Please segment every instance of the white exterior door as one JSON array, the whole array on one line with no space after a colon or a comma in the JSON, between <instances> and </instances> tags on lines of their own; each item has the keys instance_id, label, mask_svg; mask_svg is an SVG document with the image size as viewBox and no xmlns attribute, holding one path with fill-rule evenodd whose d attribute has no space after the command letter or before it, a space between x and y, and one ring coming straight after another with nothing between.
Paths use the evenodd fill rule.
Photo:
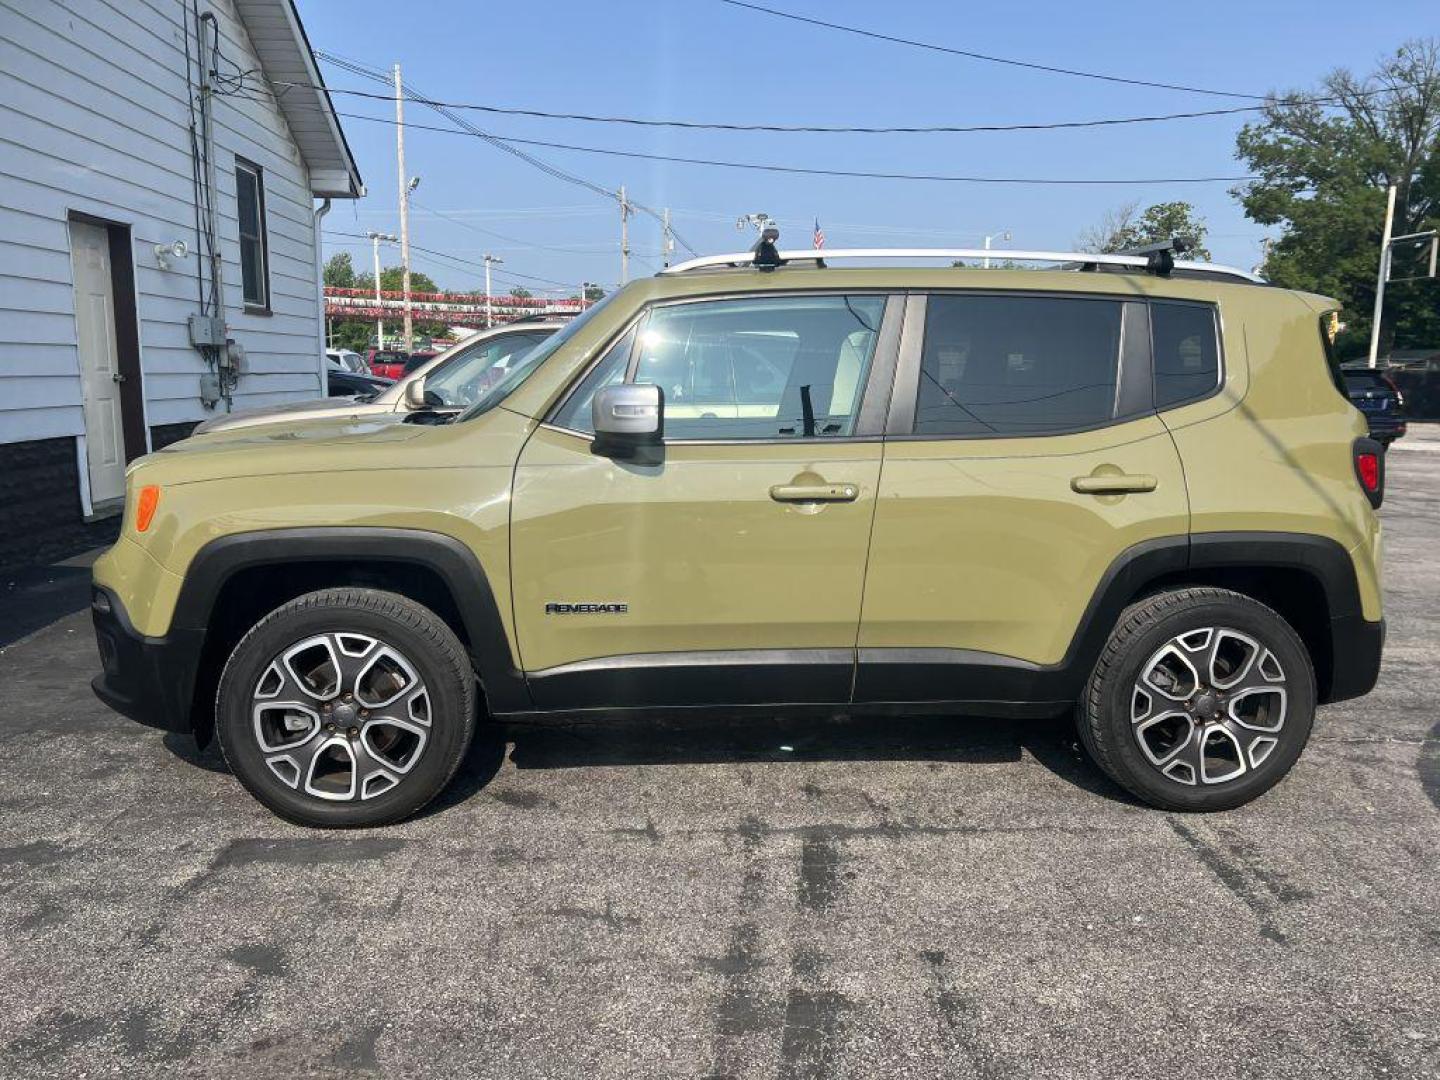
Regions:
<instances>
[{"instance_id":1,"label":"white exterior door","mask_svg":"<svg viewBox=\"0 0 1440 1080\"><path fill-rule=\"evenodd\" d=\"M126 460L118 356L114 290L107 229L96 225L72 220L70 228L77 334L91 501L93 507L123 497Z\"/></svg>"}]
</instances>

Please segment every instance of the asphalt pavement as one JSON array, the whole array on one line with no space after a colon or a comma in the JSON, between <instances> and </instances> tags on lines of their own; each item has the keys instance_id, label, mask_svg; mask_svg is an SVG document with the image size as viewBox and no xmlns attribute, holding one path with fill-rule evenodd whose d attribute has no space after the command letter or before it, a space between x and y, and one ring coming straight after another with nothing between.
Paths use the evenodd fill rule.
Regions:
<instances>
[{"instance_id":1,"label":"asphalt pavement","mask_svg":"<svg viewBox=\"0 0 1440 1080\"><path fill-rule=\"evenodd\" d=\"M1418 427L1390 453L1386 508L1389 641L1380 687L1366 699L1322 709L1313 741L1291 776L1266 797L1238 811L1202 817L1161 813L1133 803L1082 757L1065 723L899 720L510 729L481 738L452 790L420 818L390 829L344 834L309 832L274 819L230 778L216 752L130 724L94 700L87 682L99 667L87 612L64 615L0 651L0 1077L683 1077L1280 1078L1440 1077L1440 431ZM27 618L22 587L0 595L9 627Z\"/></svg>"}]
</instances>

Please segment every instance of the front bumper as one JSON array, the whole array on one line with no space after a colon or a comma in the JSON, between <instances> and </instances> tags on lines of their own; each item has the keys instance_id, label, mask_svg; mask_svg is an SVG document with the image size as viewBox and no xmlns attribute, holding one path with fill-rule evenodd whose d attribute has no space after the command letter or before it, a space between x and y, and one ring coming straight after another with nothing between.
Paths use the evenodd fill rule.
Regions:
<instances>
[{"instance_id":1,"label":"front bumper","mask_svg":"<svg viewBox=\"0 0 1440 1080\"><path fill-rule=\"evenodd\" d=\"M1378 679L1386 633L1386 625L1384 619L1372 622L1357 615L1332 619L1331 626L1332 661L1330 684L1322 699L1323 703L1332 703L1362 696L1372 690Z\"/></svg>"},{"instance_id":2,"label":"front bumper","mask_svg":"<svg viewBox=\"0 0 1440 1080\"><path fill-rule=\"evenodd\" d=\"M166 637L146 637L135 630L115 593L102 586L92 588L92 615L103 672L92 680L92 689L104 704L132 720L163 730L188 733L192 731L192 703L195 679L204 641L204 630L173 629Z\"/></svg>"}]
</instances>

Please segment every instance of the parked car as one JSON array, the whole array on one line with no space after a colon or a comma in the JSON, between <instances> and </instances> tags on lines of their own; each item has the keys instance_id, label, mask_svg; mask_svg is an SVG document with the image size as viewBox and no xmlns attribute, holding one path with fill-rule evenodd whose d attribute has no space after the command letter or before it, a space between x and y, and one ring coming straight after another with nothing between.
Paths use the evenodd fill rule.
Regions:
<instances>
[{"instance_id":1,"label":"parked car","mask_svg":"<svg viewBox=\"0 0 1440 1080\"><path fill-rule=\"evenodd\" d=\"M410 374L422 367L438 356L439 352L427 350L412 352L405 361L402 375Z\"/></svg>"},{"instance_id":2,"label":"parked car","mask_svg":"<svg viewBox=\"0 0 1440 1080\"><path fill-rule=\"evenodd\" d=\"M1343 377L1349 399L1360 409L1368 422L1370 435L1387 448L1394 441L1407 433L1407 425L1404 408L1404 397L1392 377L1384 371L1356 365L1347 364L1342 366Z\"/></svg>"},{"instance_id":3,"label":"parked car","mask_svg":"<svg viewBox=\"0 0 1440 1080\"><path fill-rule=\"evenodd\" d=\"M371 395L359 401L348 390L338 397L332 388L330 398L286 403L220 415L198 425L193 434L206 436L229 429L281 422L291 423L385 415L397 420L414 411L453 413L468 406L489 383L503 377L512 358L527 351L566 325L563 319L550 318L504 325L475 335L398 380L382 379L370 386Z\"/></svg>"},{"instance_id":4,"label":"parked car","mask_svg":"<svg viewBox=\"0 0 1440 1080\"><path fill-rule=\"evenodd\" d=\"M394 380L332 368L327 370L327 392L331 398L341 398L348 399L352 402L369 402L394 385Z\"/></svg>"},{"instance_id":5,"label":"parked car","mask_svg":"<svg viewBox=\"0 0 1440 1080\"><path fill-rule=\"evenodd\" d=\"M363 356L352 350L326 349L327 366L359 374L372 374Z\"/></svg>"},{"instance_id":6,"label":"parked car","mask_svg":"<svg viewBox=\"0 0 1440 1080\"><path fill-rule=\"evenodd\" d=\"M377 349L367 350L366 360L372 374L383 377L397 380L405 375L404 366L410 355L404 351Z\"/></svg>"},{"instance_id":7,"label":"parked car","mask_svg":"<svg viewBox=\"0 0 1440 1080\"><path fill-rule=\"evenodd\" d=\"M465 756L481 705L487 717L942 713L971 719L1075 715L1080 741L1098 766L1142 801L1177 812L1235 808L1273 787L1301 756L1318 704L1362 696L1376 683L1384 637L1377 510L1384 493L1384 453L1332 379L1320 317L1339 304L1208 264L1173 263L1173 253L1064 256L1074 267L1026 271L846 265L847 253L775 250L763 241L756 251L698 259L628 285L467 393L470 406L443 424L280 425L182 441L131 465L122 539L94 564L94 619L103 667L94 688L113 707L150 724L218 741L234 777L277 815L312 826L375 826L411 815L445 787ZM1055 252L1006 256L1057 263Z\"/></svg>"}]
</instances>

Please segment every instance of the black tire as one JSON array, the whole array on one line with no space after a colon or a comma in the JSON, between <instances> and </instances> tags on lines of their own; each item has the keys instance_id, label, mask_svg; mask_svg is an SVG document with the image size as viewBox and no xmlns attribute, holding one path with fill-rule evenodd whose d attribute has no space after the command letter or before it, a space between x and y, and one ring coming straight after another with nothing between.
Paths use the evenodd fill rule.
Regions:
<instances>
[{"instance_id":1,"label":"black tire","mask_svg":"<svg viewBox=\"0 0 1440 1080\"><path fill-rule=\"evenodd\" d=\"M216 730L226 762L245 788L274 813L296 824L329 828L378 826L402 820L424 807L451 781L469 746L475 729L475 677L465 650L447 624L432 611L404 597L370 588L335 588L309 593L284 604L260 620L236 645L220 678L216 702ZM420 710L426 736L403 772L392 771L393 785L368 796L336 801L307 793L313 772L288 783L266 762L277 757L262 750L253 713L263 679L283 678L268 674L280 656L297 644L324 634L338 634L348 642L373 641L372 650L353 659L356 666L373 662L381 645L395 651L413 671L394 677L390 686L402 686L412 673L419 681L398 695L406 700L392 709L414 722ZM313 746L313 740L339 740L369 712L358 712L364 695L356 681L350 710L341 718L341 697L320 705L288 686L276 696L315 705L314 733L295 746ZM360 757L351 752L351 791L362 787ZM326 719L338 720L341 726L333 736L323 724ZM336 693L345 688L337 663ZM372 706L376 717L393 710ZM388 735L382 725L376 738Z\"/></svg>"},{"instance_id":2,"label":"black tire","mask_svg":"<svg viewBox=\"0 0 1440 1080\"><path fill-rule=\"evenodd\" d=\"M1217 811L1237 807L1268 791L1291 769L1309 739L1316 703L1315 675L1308 651L1292 627L1277 612L1247 596L1219 588L1193 587L1157 594L1133 604L1122 613L1088 681L1076 713L1080 740L1094 761L1123 788L1153 806L1178 811ZM1153 658L1181 635L1190 643L1204 641L1205 628L1237 630L1273 654L1284 680L1275 684L1286 692L1283 702L1266 688L1254 691L1254 701L1282 703L1281 727L1255 748L1266 755L1232 779L1204 783L1203 773L1192 784L1165 774L1144 751L1132 710L1149 697L1139 679L1150 672ZM1239 743L1260 737L1231 722L1227 730L1240 732L1237 740L1218 732L1213 743L1189 742L1177 733L1173 745L1198 746L1201 760L1206 746L1248 753ZM1190 733L1205 731L1207 723L1228 721L1222 696L1219 715L1198 724L1195 719L1216 705L1199 692L1189 700ZM1152 749L1152 753L1183 778L1188 767ZM1158 712L1173 709L1169 701L1160 698ZM1188 721L1182 716L1171 722L1177 727ZM1215 776L1226 775L1223 767L1216 767Z\"/></svg>"}]
</instances>

